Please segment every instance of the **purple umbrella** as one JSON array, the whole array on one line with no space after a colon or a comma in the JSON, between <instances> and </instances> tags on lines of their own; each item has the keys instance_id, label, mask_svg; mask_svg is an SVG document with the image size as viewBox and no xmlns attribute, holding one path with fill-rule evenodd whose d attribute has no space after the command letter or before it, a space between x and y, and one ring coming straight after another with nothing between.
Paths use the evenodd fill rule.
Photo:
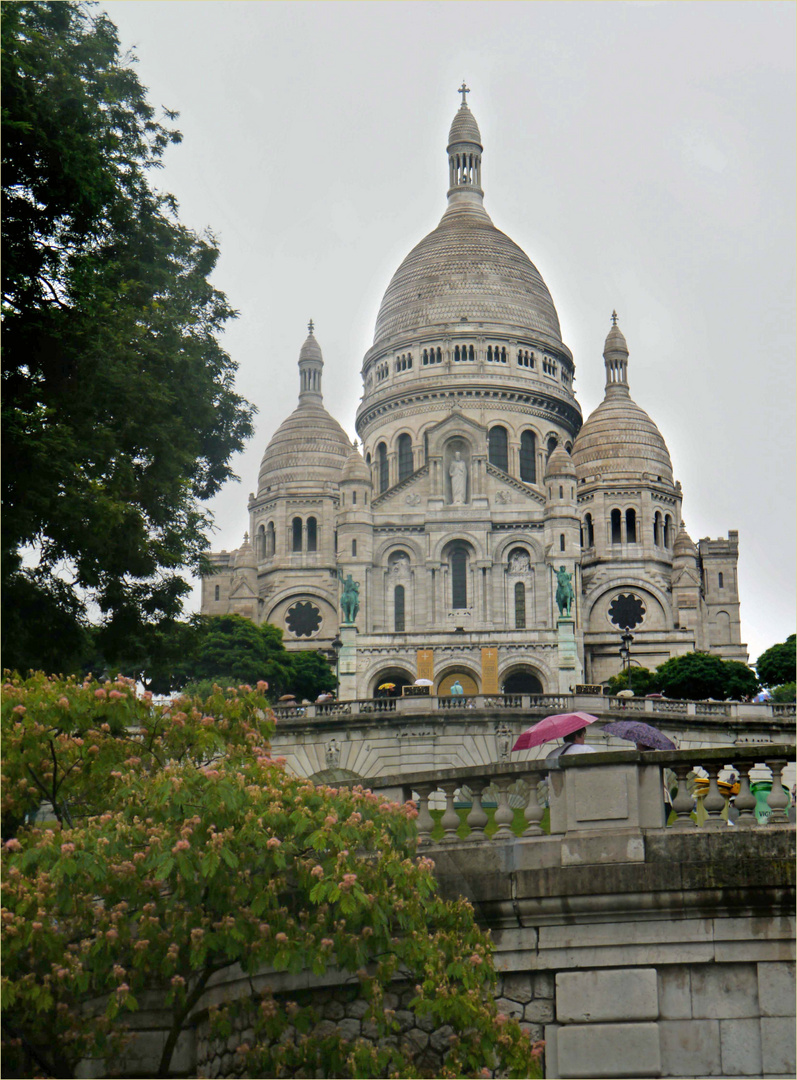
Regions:
<instances>
[{"instance_id":1,"label":"purple umbrella","mask_svg":"<svg viewBox=\"0 0 797 1080\"><path fill-rule=\"evenodd\" d=\"M621 720L604 725L603 732L617 737L624 740L640 744L649 750L677 750L676 744L658 729L641 721Z\"/></svg>"}]
</instances>

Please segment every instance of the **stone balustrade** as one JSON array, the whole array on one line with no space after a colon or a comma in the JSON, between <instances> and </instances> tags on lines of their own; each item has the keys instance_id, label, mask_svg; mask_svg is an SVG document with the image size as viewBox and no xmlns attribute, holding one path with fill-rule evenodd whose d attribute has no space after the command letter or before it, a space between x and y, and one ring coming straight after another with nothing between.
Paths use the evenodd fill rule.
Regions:
<instances>
[{"instance_id":1,"label":"stone balustrade","mask_svg":"<svg viewBox=\"0 0 797 1080\"><path fill-rule=\"evenodd\" d=\"M792 718L797 714L796 704L687 701L653 698L630 698L581 694L493 694L434 696L425 694L391 698L378 698L308 704L278 704L273 707L277 718L313 720L341 716L369 716L382 714L415 715L419 713L440 712L448 713L474 710L482 712L503 711L544 715L568 711L583 711L601 715L624 716L630 713L662 717L724 717L732 721L770 721L774 718Z\"/></svg>"},{"instance_id":2,"label":"stone balustrade","mask_svg":"<svg viewBox=\"0 0 797 1080\"><path fill-rule=\"evenodd\" d=\"M382 776L365 782L382 794L401 801L415 798L418 808L417 827L422 843L430 843L435 824L429 804L436 793L446 803L442 818L443 843L460 841L461 819L454 805L457 798L471 805L466 818L468 843L482 843L488 839L485 829L489 819L482 804L488 788L496 799L494 844L514 840L514 808L521 805L527 825L522 838L546 838L540 824L545 810L539 798L539 783L547 778L551 837L575 833L595 834L620 829L656 829L693 830L699 826L691 814L696 803L686 780L697 768L707 775L708 789L702 800L706 818L701 827L710 830L728 827L724 812L729 800L728 792L720 790L721 774L733 771L739 778L740 790L732 800L739 816L734 825L743 830L763 827L755 813L757 800L750 787L757 780L772 784L766 800L770 813L767 825L787 824L790 801L781 781L785 768L795 757L794 744L724 747L699 750L642 752L627 750L560 758L556 768L549 768L544 759L444 770L431 777L427 770L408 775ZM673 823L665 825L665 768L675 775L678 791L672 801Z\"/></svg>"}]
</instances>

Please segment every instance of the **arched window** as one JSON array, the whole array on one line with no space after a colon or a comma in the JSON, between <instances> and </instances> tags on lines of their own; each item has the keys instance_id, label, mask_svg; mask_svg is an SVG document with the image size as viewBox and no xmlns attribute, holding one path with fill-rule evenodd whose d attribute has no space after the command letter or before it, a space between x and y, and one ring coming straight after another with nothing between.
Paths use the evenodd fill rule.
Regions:
<instances>
[{"instance_id":1,"label":"arched window","mask_svg":"<svg viewBox=\"0 0 797 1080\"><path fill-rule=\"evenodd\" d=\"M468 348L468 360L473 361L475 357L474 346L470 345Z\"/></svg>"},{"instance_id":2,"label":"arched window","mask_svg":"<svg viewBox=\"0 0 797 1080\"><path fill-rule=\"evenodd\" d=\"M275 527L273 522L269 522L266 533L266 557L273 557L275 553Z\"/></svg>"},{"instance_id":3,"label":"arched window","mask_svg":"<svg viewBox=\"0 0 797 1080\"><path fill-rule=\"evenodd\" d=\"M724 580L723 573L719 571L718 576L718 588L723 590L724 584Z\"/></svg>"},{"instance_id":4,"label":"arched window","mask_svg":"<svg viewBox=\"0 0 797 1080\"><path fill-rule=\"evenodd\" d=\"M397 585L394 591L394 628L395 632L404 632L405 628L405 590L403 585Z\"/></svg>"},{"instance_id":5,"label":"arched window","mask_svg":"<svg viewBox=\"0 0 797 1080\"><path fill-rule=\"evenodd\" d=\"M585 515L586 537L586 543L588 548L594 547L594 526L592 517L589 513Z\"/></svg>"},{"instance_id":6,"label":"arched window","mask_svg":"<svg viewBox=\"0 0 797 1080\"><path fill-rule=\"evenodd\" d=\"M555 437L551 436L547 442L547 457L548 459L558 445L558 441Z\"/></svg>"},{"instance_id":7,"label":"arched window","mask_svg":"<svg viewBox=\"0 0 797 1080\"><path fill-rule=\"evenodd\" d=\"M661 546L662 540L662 517L661 513L657 511L654 517L654 544L657 546Z\"/></svg>"},{"instance_id":8,"label":"arched window","mask_svg":"<svg viewBox=\"0 0 797 1080\"><path fill-rule=\"evenodd\" d=\"M488 456L489 462L505 472L508 472L508 441L507 430L503 427L497 426L490 429L488 436Z\"/></svg>"},{"instance_id":9,"label":"arched window","mask_svg":"<svg viewBox=\"0 0 797 1080\"><path fill-rule=\"evenodd\" d=\"M565 553L566 547L566 539L565 534L560 534L560 551Z\"/></svg>"},{"instance_id":10,"label":"arched window","mask_svg":"<svg viewBox=\"0 0 797 1080\"><path fill-rule=\"evenodd\" d=\"M357 554L357 540L352 538L351 545L351 553L354 558Z\"/></svg>"},{"instance_id":11,"label":"arched window","mask_svg":"<svg viewBox=\"0 0 797 1080\"><path fill-rule=\"evenodd\" d=\"M413 471L413 457L411 436L408 434L401 434L398 439L398 459L399 483L411 475Z\"/></svg>"},{"instance_id":12,"label":"arched window","mask_svg":"<svg viewBox=\"0 0 797 1080\"><path fill-rule=\"evenodd\" d=\"M625 515L626 523L626 538L628 543L637 543L636 513L633 508L628 508Z\"/></svg>"},{"instance_id":13,"label":"arched window","mask_svg":"<svg viewBox=\"0 0 797 1080\"><path fill-rule=\"evenodd\" d=\"M455 548L451 555L450 565L452 596L452 608L457 609L468 608L467 595L467 567L468 559L466 550L462 548Z\"/></svg>"},{"instance_id":14,"label":"arched window","mask_svg":"<svg viewBox=\"0 0 797 1080\"><path fill-rule=\"evenodd\" d=\"M387 448L385 443L381 442L377 447L378 477L379 488L380 494L388 489L388 467Z\"/></svg>"},{"instance_id":15,"label":"arched window","mask_svg":"<svg viewBox=\"0 0 797 1080\"><path fill-rule=\"evenodd\" d=\"M294 517L292 523L292 552L302 552L302 519L299 517Z\"/></svg>"},{"instance_id":16,"label":"arched window","mask_svg":"<svg viewBox=\"0 0 797 1080\"><path fill-rule=\"evenodd\" d=\"M526 624L525 584L521 582L517 582L514 587L515 629L526 629Z\"/></svg>"},{"instance_id":17,"label":"arched window","mask_svg":"<svg viewBox=\"0 0 797 1080\"><path fill-rule=\"evenodd\" d=\"M611 544L620 544L622 541L622 528L621 530L622 515L620 509L613 509L610 517L611 525Z\"/></svg>"},{"instance_id":18,"label":"arched window","mask_svg":"<svg viewBox=\"0 0 797 1080\"><path fill-rule=\"evenodd\" d=\"M214 589L214 600L219 602L220 598L220 586L216 585Z\"/></svg>"},{"instance_id":19,"label":"arched window","mask_svg":"<svg viewBox=\"0 0 797 1080\"><path fill-rule=\"evenodd\" d=\"M672 520L669 514L665 516L664 527L664 547L669 548L672 543Z\"/></svg>"},{"instance_id":20,"label":"arched window","mask_svg":"<svg viewBox=\"0 0 797 1080\"><path fill-rule=\"evenodd\" d=\"M256 537L256 556L258 561L262 561L266 556L266 536L265 527L261 524L258 529Z\"/></svg>"},{"instance_id":21,"label":"arched window","mask_svg":"<svg viewBox=\"0 0 797 1080\"><path fill-rule=\"evenodd\" d=\"M307 520L307 552L317 552L317 522L315 517L309 517Z\"/></svg>"},{"instance_id":22,"label":"arched window","mask_svg":"<svg viewBox=\"0 0 797 1080\"><path fill-rule=\"evenodd\" d=\"M564 497L564 490L563 485L559 485L559 498L561 501Z\"/></svg>"},{"instance_id":23,"label":"arched window","mask_svg":"<svg viewBox=\"0 0 797 1080\"><path fill-rule=\"evenodd\" d=\"M520 448L520 477L524 482L531 483L536 483L536 441L535 434L531 431L526 430L521 433Z\"/></svg>"},{"instance_id":24,"label":"arched window","mask_svg":"<svg viewBox=\"0 0 797 1080\"><path fill-rule=\"evenodd\" d=\"M357 492L358 491L354 490L351 495L352 501L352 505L356 505L357 503Z\"/></svg>"}]
</instances>

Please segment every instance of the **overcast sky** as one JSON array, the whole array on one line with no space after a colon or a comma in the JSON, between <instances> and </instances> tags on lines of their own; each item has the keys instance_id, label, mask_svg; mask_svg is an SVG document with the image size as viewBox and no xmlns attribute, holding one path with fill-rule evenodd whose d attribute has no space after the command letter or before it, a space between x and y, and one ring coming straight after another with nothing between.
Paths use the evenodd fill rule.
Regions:
<instances>
[{"instance_id":1,"label":"overcast sky","mask_svg":"<svg viewBox=\"0 0 797 1080\"><path fill-rule=\"evenodd\" d=\"M576 391L585 419L604 397L603 343L616 307L630 349L630 394L659 425L683 489L685 526L694 540L739 530L742 633L752 659L795 630L795 5L789 0L686 2L455 2L260 2L256 0L112 0L101 5L118 27L123 47L135 47L139 76L153 105L178 110L184 142L170 149L156 185L176 195L184 224L216 234L222 254L214 280L241 314L223 342L239 366L238 391L258 406L256 435L234 464L241 483L230 483L212 503L217 525L213 549L237 548L248 525L247 503L267 441L298 402L297 357L311 316L324 354L324 402L353 438L362 356L370 345L381 296L404 255L440 221L448 188L446 141L463 77L483 136L485 205L495 224L527 252L548 285L576 365Z\"/></svg>"}]
</instances>

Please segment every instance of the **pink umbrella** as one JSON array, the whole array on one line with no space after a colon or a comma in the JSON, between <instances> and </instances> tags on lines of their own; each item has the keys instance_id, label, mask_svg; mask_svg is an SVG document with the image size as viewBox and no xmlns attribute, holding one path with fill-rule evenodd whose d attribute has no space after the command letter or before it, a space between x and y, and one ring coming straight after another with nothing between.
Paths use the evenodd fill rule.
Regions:
<instances>
[{"instance_id":1,"label":"pink umbrella","mask_svg":"<svg viewBox=\"0 0 797 1080\"><path fill-rule=\"evenodd\" d=\"M579 730L597 721L598 717L582 712L571 712L573 713L558 714L547 717L522 733L512 748L513 751L520 750L540 745Z\"/></svg>"}]
</instances>

